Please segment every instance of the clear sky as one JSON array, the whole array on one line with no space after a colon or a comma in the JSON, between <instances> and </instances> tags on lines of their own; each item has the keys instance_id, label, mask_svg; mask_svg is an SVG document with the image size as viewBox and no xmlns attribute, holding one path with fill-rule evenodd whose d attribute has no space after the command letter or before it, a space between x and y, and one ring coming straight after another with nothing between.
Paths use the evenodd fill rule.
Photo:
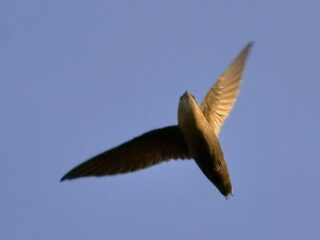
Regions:
<instances>
[{"instance_id":1,"label":"clear sky","mask_svg":"<svg viewBox=\"0 0 320 240\"><path fill-rule=\"evenodd\" d=\"M61 239L278 239L320 239L320 173L320 107L320 2L316 0L303 2L298 0L240 1L176 1L172 0L156 1L25 1L1 0L0 9L0 239L52 240ZM134 173L115 177L79 179L75 181L59 182L60 177L77 164L98 153L151 129L176 124L179 97L188 89L200 102L217 78L248 41L256 41L248 62L240 95L233 111L221 130L221 141L233 183L235 196L227 201L204 176L193 161L174 161Z\"/></svg>"}]
</instances>

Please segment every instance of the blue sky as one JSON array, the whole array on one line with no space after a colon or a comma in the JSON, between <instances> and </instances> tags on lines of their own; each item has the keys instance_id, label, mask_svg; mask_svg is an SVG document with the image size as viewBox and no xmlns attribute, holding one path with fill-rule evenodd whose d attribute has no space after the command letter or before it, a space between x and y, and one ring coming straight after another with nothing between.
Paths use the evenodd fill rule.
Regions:
<instances>
[{"instance_id":1,"label":"blue sky","mask_svg":"<svg viewBox=\"0 0 320 240\"><path fill-rule=\"evenodd\" d=\"M320 158L319 133L320 110L320 54L319 1L234 1L12 1L2 0L0 4L0 176L0 239L247 239L320 239L320 193L319 182ZM248 62L238 102L221 130L221 142L232 178L235 196L227 201L203 175L193 161L174 161L132 174L97 179L91 178L62 183L58 181L64 173L87 158L151 129L177 123L178 98L187 90L193 93L198 101L202 100L209 88L248 41L256 41Z\"/></svg>"}]
</instances>

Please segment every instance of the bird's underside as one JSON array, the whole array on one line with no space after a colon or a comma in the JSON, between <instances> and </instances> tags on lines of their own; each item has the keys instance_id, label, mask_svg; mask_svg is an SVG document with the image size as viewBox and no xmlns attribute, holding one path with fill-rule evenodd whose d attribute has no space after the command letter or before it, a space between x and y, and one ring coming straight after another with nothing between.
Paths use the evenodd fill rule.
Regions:
<instances>
[{"instance_id":1,"label":"bird's underside","mask_svg":"<svg viewBox=\"0 0 320 240\"><path fill-rule=\"evenodd\" d=\"M208 92L205 98L199 106L192 95L187 92L180 98L178 113L178 125L166 127L150 131L107 151L100 154L88 160L74 168L62 177L60 181L90 176L102 176L126 173L146 168L171 159L194 159L199 167L205 175L219 190L225 196L231 194L232 188L228 170L218 138L220 128L232 109L238 95L241 81L245 65L252 43L249 43L236 58L220 77Z\"/></svg>"}]
</instances>

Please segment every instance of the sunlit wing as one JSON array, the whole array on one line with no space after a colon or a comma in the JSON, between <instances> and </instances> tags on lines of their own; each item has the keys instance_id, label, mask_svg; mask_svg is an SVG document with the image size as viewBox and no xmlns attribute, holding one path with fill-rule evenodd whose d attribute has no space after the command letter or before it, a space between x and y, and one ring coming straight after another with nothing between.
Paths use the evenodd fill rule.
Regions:
<instances>
[{"instance_id":1,"label":"sunlit wing","mask_svg":"<svg viewBox=\"0 0 320 240\"><path fill-rule=\"evenodd\" d=\"M253 44L252 42L247 45L220 77L218 80L209 91L200 106L205 117L209 123L214 129L218 137L220 130L223 123L228 116L233 107L237 97L239 93L240 85L248 55Z\"/></svg>"},{"instance_id":2,"label":"sunlit wing","mask_svg":"<svg viewBox=\"0 0 320 240\"><path fill-rule=\"evenodd\" d=\"M190 158L189 152L178 127L179 126L170 126L163 128L154 130L146 133L105 152L92 158L76 167L63 176L61 180L72 179L80 177L112 175L130 172L149 167L164 161L167 161L171 159L183 159Z\"/></svg>"}]
</instances>

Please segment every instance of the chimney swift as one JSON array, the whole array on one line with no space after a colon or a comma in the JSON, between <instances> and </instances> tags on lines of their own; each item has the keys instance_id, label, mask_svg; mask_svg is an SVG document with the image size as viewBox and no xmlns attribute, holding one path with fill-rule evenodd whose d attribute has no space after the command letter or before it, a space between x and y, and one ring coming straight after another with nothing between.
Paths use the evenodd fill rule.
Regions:
<instances>
[{"instance_id":1,"label":"chimney swift","mask_svg":"<svg viewBox=\"0 0 320 240\"><path fill-rule=\"evenodd\" d=\"M120 145L104 152L84 162L71 170L62 177L60 181L90 176L102 176L126 173L146 168L171 159L194 159L197 164L206 177L212 182L225 197L232 194L232 187L227 165L225 161L223 152L220 145L218 137L222 125L232 109L238 95L241 81L248 55L253 43L246 44L246 46L224 72L208 92L206 96L199 106L193 95L186 91L180 98L178 109L178 125L164 127L147 132Z\"/></svg>"}]
</instances>

